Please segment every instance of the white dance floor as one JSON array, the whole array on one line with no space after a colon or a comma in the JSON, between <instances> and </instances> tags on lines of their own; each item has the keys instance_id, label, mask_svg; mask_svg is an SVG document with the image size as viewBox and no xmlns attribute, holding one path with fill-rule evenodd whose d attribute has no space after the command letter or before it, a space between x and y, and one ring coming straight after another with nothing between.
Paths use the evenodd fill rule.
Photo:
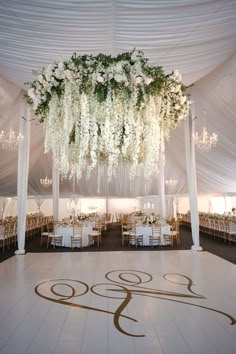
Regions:
<instances>
[{"instance_id":1,"label":"white dance floor","mask_svg":"<svg viewBox=\"0 0 236 354\"><path fill-rule=\"evenodd\" d=\"M97 253L93 252L72 253L30 254L23 256L16 256L0 264L0 354L47 354L51 353L64 354L156 354L160 353L171 354L197 353L196 354L236 353L236 266L213 255L206 252L196 253L190 251L130 252L126 251Z\"/></svg>"}]
</instances>

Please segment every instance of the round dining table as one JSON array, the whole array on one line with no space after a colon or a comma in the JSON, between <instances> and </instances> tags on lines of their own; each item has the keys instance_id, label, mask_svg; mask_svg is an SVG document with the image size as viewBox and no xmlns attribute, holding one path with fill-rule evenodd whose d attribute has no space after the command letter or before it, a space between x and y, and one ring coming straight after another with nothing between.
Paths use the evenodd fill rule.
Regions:
<instances>
[{"instance_id":1,"label":"round dining table","mask_svg":"<svg viewBox=\"0 0 236 354\"><path fill-rule=\"evenodd\" d=\"M63 247L71 247L71 236L73 236L73 227L70 225L59 225L61 226L56 226L56 234L60 235L63 237L62 244ZM83 247L88 247L89 245L89 240L88 236L89 234L93 229L93 227L94 223L84 223L82 227L82 239ZM79 247L79 245L75 246L73 247Z\"/></svg>"},{"instance_id":2,"label":"round dining table","mask_svg":"<svg viewBox=\"0 0 236 354\"><path fill-rule=\"evenodd\" d=\"M153 235L152 234L152 227L149 225L137 225L136 230L137 234L142 235L143 235L143 245L145 246L149 246L149 236ZM170 234L170 226L171 225L167 224L159 227L161 227L161 241L162 245L168 245L171 243L163 238L165 234Z\"/></svg>"}]
</instances>

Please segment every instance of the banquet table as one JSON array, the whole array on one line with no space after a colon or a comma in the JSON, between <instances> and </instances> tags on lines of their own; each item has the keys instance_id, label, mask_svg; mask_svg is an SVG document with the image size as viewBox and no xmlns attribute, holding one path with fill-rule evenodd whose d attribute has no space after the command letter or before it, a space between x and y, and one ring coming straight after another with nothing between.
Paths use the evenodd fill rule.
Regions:
<instances>
[{"instance_id":1,"label":"banquet table","mask_svg":"<svg viewBox=\"0 0 236 354\"><path fill-rule=\"evenodd\" d=\"M71 237L73 234L73 227L68 225L62 225L56 227L56 234L63 236L62 246L67 247L71 247ZM89 233L93 230L93 223L87 223L89 224L84 224L82 228L82 237L83 247L88 247L89 245L89 241L88 237ZM78 246L80 245L76 246L74 247L80 247Z\"/></svg>"},{"instance_id":2,"label":"banquet table","mask_svg":"<svg viewBox=\"0 0 236 354\"><path fill-rule=\"evenodd\" d=\"M145 246L149 246L149 236L153 235L152 234L152 227L148 225L138 225L136 228L137 235L138 234L143 235L143 245ZM164 243L164 234L170 234L170 225L166 224L168 225L161 226L161 239L162 245L169 245L170 243L166 241Z\"/></svg>"}]
</instances>

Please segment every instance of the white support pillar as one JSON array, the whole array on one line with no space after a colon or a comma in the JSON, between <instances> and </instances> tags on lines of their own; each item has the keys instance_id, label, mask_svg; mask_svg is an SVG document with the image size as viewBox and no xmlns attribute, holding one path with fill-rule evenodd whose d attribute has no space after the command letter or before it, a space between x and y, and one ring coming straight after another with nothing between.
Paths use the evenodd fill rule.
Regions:
<instances>
[{"instance_id":1,"label":"white support pillar","mask_svg":"<svg viewBox=\"0 0 236 354\"><path fill-rule=\"evenodd\" d=\"M59 219L59 186L60 182L59 175L59 171L56 165L54 157L53 158L52 177L53 182L52 183L53 201L53 219L54 221L58 221Z\"/></svg>"},{"instance_id":2,"label":"white support pillar","mask_svg":"<svg viewBox=\"0 0 236 354\"><path fill-rule=\"evenodd\" d=\"M193 138L193 134L195 133L195 121L194 123L195 115L194 105L192 102L191 109L191 113L186 120L185 125L185 145L186 155L187 171L188 183L189 195L190 209L191 223L192 237L193 243L192 250L197 251L202 251L202 247L200 246L199 237L199 224L198 201L197 187L196 174L195 150Z\"/></svg>"},{"instance_id":3,"label":"white support pillar","mask_svg":"<svg viewBox=\"0 0 236 354\"><path fill-rule=\"evenodd\" d=\"M23 136L23 142L19 143L18 152L18 163L17 186L17 212L18 216L17 229L17 238L18 250L14 251L16 255L21 255L25 254L25 243L26 221L26 205L27 199L28 177L29 160L30 142L30 118L31 112L22 94L21 103L20 130L20 132Z\"/></svg>"},{"instance_id":4,"label":"white support pillar","mask_svg":"<svg viewBox=\"0 0 236 354\"><path fill-rule=\"evenodd\" d=\"M161 132L162 137L161 138L160 156L159 159L160 163L159 164L160 168L159 175L159 180L158 178L159 183L159 187L160 205L160 215L161 219L165 220L166 218L166 209L165 190L165 172L164 168L165 162L165 146L163 133Z\"/></svg>"},{"instance_id":5,"label":"white support pillar","mask_svg":"<svg viewBox=\"0 0 236 354\"><path fill-rule=\"evenodd\" d=\"M110 213L109 212L109 208L108 197L106 197L106 214Z\"/></svg>"}]
</instances>

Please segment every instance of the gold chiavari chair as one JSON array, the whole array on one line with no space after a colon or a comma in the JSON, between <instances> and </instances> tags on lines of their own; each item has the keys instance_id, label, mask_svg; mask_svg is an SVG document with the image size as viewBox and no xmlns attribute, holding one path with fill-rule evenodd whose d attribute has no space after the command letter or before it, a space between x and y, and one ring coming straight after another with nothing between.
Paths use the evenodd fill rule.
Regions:
<instances>
[{"instance_id":1,"label":"gold chiavari chair","mask_svg":"<svg viewBox=\"0 0 236 354\"><path fill-rule=\"evenodd\" d=\"M149 244L153 249L153 246L158 246L162 247L161 232L161 226L154 226L156 225L152 226L152 233L149 237Z\"/></svg>"},{"instance_id":2,"label":"gold chiavari chair","mask_svg":"<svg viewBox=\"0 0 236 354\"><path fill-rule=\"evenodd\" d=\"M79 224L75 224L74 226L73 224L73 236L71 236L71 246L72 250L74 249L75 245L78 245L79 243L80 248L83 248L83 239L82 235L83 225Z\"/></svg>"},{"instance_id":3,"label":"gold chiavari chair","mask_svg":"<svg viewBox=\"0 0 236 354\"><path fill-rule=\"evenodd\" d=\"M53 231L52 232L48 232L47 245L47 249L51 243L52 246L53 244L54 250L56 246L58 246L62 247L63 236L57 233L57 229L58 225L57 223L54 223L53 227Z\"/></svg>"},{"instance_id":4,"label":"gold chiavari chair","mask_svg":"<svg viewBox=\"0 0 236 354\"><path fill-rule=\"evenodd\" d=\"M137 247L138 246L143 246L143 235L137 232L137 226L136 224L132 224L130 225L129 236L129 245L135 245L136 249Z\"/></svg>"},{"instance_id":5,"label":"gold chiavari chair","mask_svg":"<svg viewBox=\"0 0 236 354\"><path fill-rule=\"evenodd\" d=\"M172 248L175 240L178 246L180 243L179 227L179 223L180 222L176 221L172 223L171 228L172 244Z\"/></svg>"},{"instance_id":6,"label":"gold chiavari chair","mask_svg":"<svg viewBox=\"0 0 236 354\"><path fill-rule=\"evenodd\" d=\"M6 225L0 225L0 241L2 244L2 248L4 253L5 247L5 245L8 244L8 236L7 238L8 234L6 232Z\"/></svg>"},{"instance_id":7,"label":"gold chiavari chair","mask_svg":"<svg viewBox=\"0 0 236 354\"><path fill-rule=\"evenodd\" d=\"M122 246L124 246L125 242L126 241L130 242L129 241L130 228L128 224L127 225L122 223L121 225L122 235Z\"/></svg>"},{"instance_id":8,"label":"gold chiavari chair","mask_svg":"<svg viewBox=\"0 0 236 354\"><path fill-rule=\"evenodd\" d=\"M89 242L89 246L95 244L96 242L97 246L98 247L99 247L101 242L101 224L99 221L95 223L95 227L93 229L88 235Z\"/></svg>"},{"instance_id":9,"label":"gold chiavari chair","mask_svg":"<svg viewBox=\"0 0 236 354\"><path fill-rule=\"evenodd\" d=\"M48 222L46 225L46 231L41 230L43 231L41 231L40 242L40 246L44 245L43 244L43 240L45 239L48 240L48 235L52 233L53 233L54 226L53 222Z\"/></svg>"}]
</instances>

